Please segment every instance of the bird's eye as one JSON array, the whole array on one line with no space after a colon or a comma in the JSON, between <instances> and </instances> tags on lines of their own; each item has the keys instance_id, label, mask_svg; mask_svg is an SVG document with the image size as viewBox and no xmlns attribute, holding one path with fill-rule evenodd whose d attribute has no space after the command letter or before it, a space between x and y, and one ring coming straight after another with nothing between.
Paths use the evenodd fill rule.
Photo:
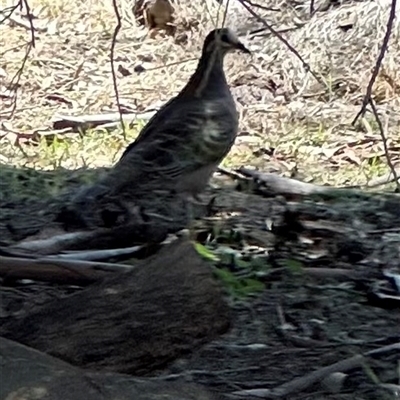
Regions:
<instances>
[{"instance_id":1,"label":"bird's eye","mask_svg":"<svg viewBox=\"0 0 400 400\"><path fill-rule=\"evenodd\" d=\"M222 34L220 37L220 39L222 42L229 43L229 39L227 35L226 34Z\"/></svg>"}]
</instances>

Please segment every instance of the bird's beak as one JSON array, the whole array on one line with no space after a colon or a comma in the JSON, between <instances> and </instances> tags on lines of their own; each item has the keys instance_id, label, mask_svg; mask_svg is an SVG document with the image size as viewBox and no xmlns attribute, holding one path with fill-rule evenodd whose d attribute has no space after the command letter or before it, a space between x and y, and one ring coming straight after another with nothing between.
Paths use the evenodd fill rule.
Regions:
<instances>
[{"instance_id":1,"label":"bird's beak","mask_svg":"<svg viewBox=\"0 0 400 400\"><path fill-rule=\"evenodd\" d=\"M242 52L247 54L251 54L250 50L247 49L241 42L237 42L236 47L236 49Z\"/></svg>"}]
</instances>

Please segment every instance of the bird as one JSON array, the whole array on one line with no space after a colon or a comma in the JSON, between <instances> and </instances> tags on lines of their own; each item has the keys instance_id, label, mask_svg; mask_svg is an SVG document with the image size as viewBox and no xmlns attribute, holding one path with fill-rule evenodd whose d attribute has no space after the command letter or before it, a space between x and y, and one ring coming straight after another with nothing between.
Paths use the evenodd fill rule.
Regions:
<instances>
[{"instance_id":1,"label":"bird","mask_svg":"<svg viewBox=\"0 0 400 400\"><path fill-rule=\"evenodd\" d=\"M173 193L194 200L205 190L212 175L233 146L238 131L239 117L234 100L227 82L223 67L225 56L229 53L236 51L248 54L252 54L238 38L232 29L225 27L215 29L208 33L203 43L202 52L195 71L181 91L164 105L148 122L139 134L135 141L129 144L113 168L91 188L78 193L77 200L80 209L85 209L84 198L112 197L131 200L150 192L160 197Z\"/></svg>"},{"instance_id":2,"label":"bird","mask_svg":"<svg viewBox=\"0 0 400 400\"><path fill-rule=\"evenodd\" d=\"M171 99L152 117L139 134L135 141L128 145L113 171L119 174L123 171L128 176L146 177L146 181L155 179L160 183L172 184L177 192L196 195L204 190L212 174L231 149L238 131L238 113L224 73L223 64L226 54L235 51L251 54L230 28L213 29L206 37L197 67L187 83L177 96Z\"/></svg>"}]
</instances>

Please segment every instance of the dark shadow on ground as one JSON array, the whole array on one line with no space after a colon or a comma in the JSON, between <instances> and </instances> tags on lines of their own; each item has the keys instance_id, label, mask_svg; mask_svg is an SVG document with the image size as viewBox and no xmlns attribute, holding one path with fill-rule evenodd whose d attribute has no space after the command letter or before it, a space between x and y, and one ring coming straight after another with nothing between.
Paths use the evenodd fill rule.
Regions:
<instances>
[{"instance_id":1,"label":"dark shadow on ground","mask_svg":"<svg viewBox=\"0 0 400 400\"><path fill-rule=\"evenodd\" d=\"M400 238L395 229L400 225L400 208L398 198L382 196L329 199L293 199L289 201L229 190L220 189L211 191L205 196L216 195L214 210L218 216L199 220L193 226L198 241L215 234L215 227L220 232L232 232L231 236L222 234L214 243L230 247L263 265L257 278L265 287L261 294L232 301L234 327L221 338L203 347L190 356L178 359L163 370L146 374L155 375L176 374L176 379L184 377L223 394L243 389L272 388L315 370L361 353L400 341L400 308L389 308L372 300L371 291L382 277L382 270L400 271L399 248ZM35 177L27 179L24 173L11 188L7 180L2 180L0 232L3 241L16 241L23 235L24 225L33 231L49 221L44 206L47 194L56 195L69 184L76 188L81 180L70 171L60 172L62 184L48 183L55 177L50 173L34 173ZM398 384L398 367L399 351L376 358L367 358L364 367L347 372L343 385L316 384L301 392L291 394L290 399L372 400L394 398L390 392L378 386L377 382ZM20 296L6 287L2 287L2 297L8 306L7 313L25 312L33 304L44 303L55 296L64 296L78 289L38 283L27 285L15 284ZM306 274L308 268L349 271L343 276ZM237 277L250 272L233 263L226 263L226 267ZM8 227L12 222L14 233ZM262 253L254 252L254 246Z\"/></svg>"}]
</instances>

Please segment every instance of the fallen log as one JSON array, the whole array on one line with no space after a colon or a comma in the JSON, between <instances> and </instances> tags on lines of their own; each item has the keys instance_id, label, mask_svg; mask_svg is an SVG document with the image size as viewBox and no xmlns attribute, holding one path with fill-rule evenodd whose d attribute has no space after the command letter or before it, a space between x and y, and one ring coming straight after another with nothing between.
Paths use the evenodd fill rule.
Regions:
<instances>
[{"instance_id":1,"label":"fallen log","mask_svg":"<svg viewBox=\"0 0 400 400\"><path fill-rule=\"evenodd\" d=\"M5 257L0 255L0 277L8 279L30 279L38 281L44 281L56 283L76 285L83 285L92 283L106 276L106 273L111 271L116 272L124 272L133 268L132 266L123 264L107 263L77 260L59 259L56 257L47 257L35 259L12 257Z\"/></svg>"}]
</instances>

